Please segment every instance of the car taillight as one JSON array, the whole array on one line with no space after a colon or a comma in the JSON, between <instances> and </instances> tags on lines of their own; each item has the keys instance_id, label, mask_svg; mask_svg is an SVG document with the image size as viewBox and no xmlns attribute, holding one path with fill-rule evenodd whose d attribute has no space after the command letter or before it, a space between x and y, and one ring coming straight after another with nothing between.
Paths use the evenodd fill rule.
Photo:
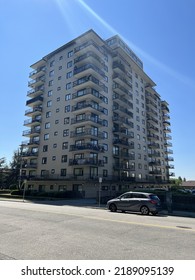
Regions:
<instances>
[{"instance_id":1,"label":"car taillight","mask_svg":"<svg viewBox=\"0 0 195 280\"><path fill-rule=\"evenodd\" d=\"M159 202L155 200L150 200L150 203L155 204L157 204Z\"/></svg>"}]
</instances>

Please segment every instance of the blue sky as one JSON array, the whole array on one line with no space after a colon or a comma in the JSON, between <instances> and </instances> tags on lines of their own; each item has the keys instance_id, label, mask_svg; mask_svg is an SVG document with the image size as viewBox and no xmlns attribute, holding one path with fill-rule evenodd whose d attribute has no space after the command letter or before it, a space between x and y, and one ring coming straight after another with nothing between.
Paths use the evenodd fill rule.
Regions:
<instances>
[{"instance_id":1,"label":"blue sky","mask_svg":"<svg viewBox=\"0 0 195 280\"><path fill-rule=\"evenodd\" d=\"M194 32L195 20L195 0L189 0L105 0L0 0L0 29L1 41L0 45L1 63L0 73L1 81L1 98L0 121L1 128L0 147L0 157L6 157L7 163L11 160L14 150L17 150L21 142L25 140L21 133L27 128L22 126L26 118L24 114L27 90L28 76L31 70L29 66L47 54L83 33L92 28L103 38L106 39L117 33L124 39L144 63L144 70L154 81L157 85L156 90L170 105L170 109L174 163L176 177L180 176L190 180L195 178L195 66L195 36Z\"/></svg>"}]
</instances>

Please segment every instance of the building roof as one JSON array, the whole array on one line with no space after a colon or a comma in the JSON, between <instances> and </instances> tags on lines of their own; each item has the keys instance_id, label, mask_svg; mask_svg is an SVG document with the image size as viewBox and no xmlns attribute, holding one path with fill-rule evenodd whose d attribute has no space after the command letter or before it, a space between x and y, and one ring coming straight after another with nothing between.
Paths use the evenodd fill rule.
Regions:
<instances>
[{"instance_id":1,"label":"building roof","mask_svg":"<svg viewBox=\"0 0 195 280\"><path fill-rule=\"evenodd\" d=\"M182 182L182 187L186 187L195 188L195 180L192 180L188 181Z\"/></svg>"}]
</instances>

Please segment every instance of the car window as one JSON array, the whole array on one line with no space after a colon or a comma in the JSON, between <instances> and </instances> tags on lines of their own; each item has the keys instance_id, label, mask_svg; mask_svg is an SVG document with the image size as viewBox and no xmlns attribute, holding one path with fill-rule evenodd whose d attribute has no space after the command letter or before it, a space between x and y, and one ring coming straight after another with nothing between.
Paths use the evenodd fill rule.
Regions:
<instances>
[{"instance_id":1,"label":"car window","mask_svg":"<svg viewBox=\"0 0 195 280\"><path fill-rule=\"evenodd\" d=\"M149 197L153 200L159 200L158 196L154 195L149 195Z\"/></svg>"},{"instance_id":2,"label":"car window","mask_svg":"<svg viewBox=\"0 0 195 280\"><path fill-rule=\"evenodd\" d=\"M139 193L133 193L133 198L147 198L146 195Z\"/></svg>"},{"instance_id":3,"label":"car window","mask_svg":"<svg viewBox=\"0 0 195 280\"><path fill-rule=\"evenodd\" d=\"M123 199L132 198L132 194L130 193L128 193L123 195L122 194L121 199Z\"/></svg>"}]
</instances>

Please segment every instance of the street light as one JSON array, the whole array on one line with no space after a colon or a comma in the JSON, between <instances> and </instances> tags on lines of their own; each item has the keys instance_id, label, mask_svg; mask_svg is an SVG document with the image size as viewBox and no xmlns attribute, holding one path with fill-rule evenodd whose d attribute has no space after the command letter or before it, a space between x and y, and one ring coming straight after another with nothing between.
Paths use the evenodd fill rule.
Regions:
<instances>
[{"instance_id":1,"label":"street light","mask_svg":"<svg viewBox=\"0 0 195 280\"><path fill-rule=\"evenodd\" d=\"M99 177L99 206L100 208L101 195L101 189L102 177Z\"/></svg>"}]
</instances>

